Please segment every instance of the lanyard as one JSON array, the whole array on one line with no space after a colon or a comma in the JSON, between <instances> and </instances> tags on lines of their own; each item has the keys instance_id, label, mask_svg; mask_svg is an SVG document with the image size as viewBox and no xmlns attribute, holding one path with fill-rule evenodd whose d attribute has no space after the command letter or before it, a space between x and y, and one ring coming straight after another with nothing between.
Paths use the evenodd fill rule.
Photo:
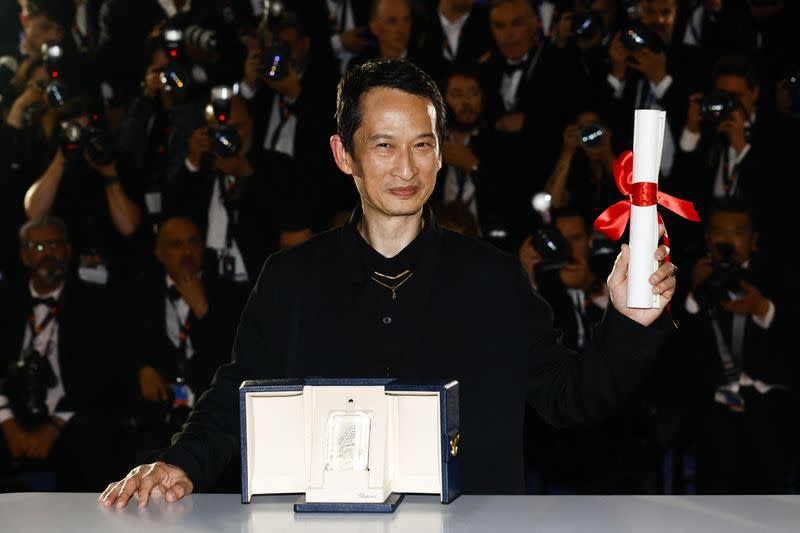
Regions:
<instances>
[{"instance_id":1,"label":"lanyard","mask_svg":"<svg viewBox=\"0 0 800 533\"><path fill-rule=\"evenodd\" d=\"M715 338L727 383L735 383L739 381L740 370L735 358L741 361L746 317L738 315L733 315L731 346L726 341L721 328L717 319L719 314L715 311L710 311L710 315L712 328Z\"/></svg>"},{"instance_id":2,"label":"lanyard","mask_svg":"<svg viewBox=\"0 0 800 533\"><path fill-rule=\"evenodd\" d=\"M35 322L35 315L32 311L28 318L28 328L30 332L30 339L27 346L28 350L33 349L36 338L56 319L58 312L58 305L51 305L47 314L38 325ZM54 328L52 328L49 333L43 356L46 357L48 356L52 347L52 339L54 332Z\"/></svg>"},{"instance_id":3,"label":"lanyard","mask_svg":"<svg viewBox=\"0 0 800 533\"><path fill-rule=\"evenodd\" d=\"M281 132L291 116L291 112L289 108L289 104L283 96L278 96L279 116L279 122L274 131L270 139L270 148L273 152L280 138Z\"/></svg>"},{"instance_id":4,"label":"lanyard","mask_svg":"<svg viewBox=\"0 0 800 533\"><path fill-rule=\"evenodd\" d=\"M168 301L174 312L178 326L179 337L179 342L178 349L180 353L179 359L177 365L177 379L178 383L182 383L185 379L186 363L188 359L188 347L190 327L190 313L187 313L187 317L185 321L181 322L177 307L171 298L167 297Z\"/></svg>"}]
</instances>

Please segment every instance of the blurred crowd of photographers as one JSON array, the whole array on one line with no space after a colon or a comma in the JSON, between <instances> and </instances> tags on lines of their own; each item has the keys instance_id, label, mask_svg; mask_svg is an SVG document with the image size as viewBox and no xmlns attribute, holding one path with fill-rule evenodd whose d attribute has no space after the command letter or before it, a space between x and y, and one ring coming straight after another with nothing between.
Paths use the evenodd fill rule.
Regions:
<instances>
[{"instance_id":1,"label":"blurred crowd of photographers","mask_svg":"<svg viewBox=\"0 0 800 533\"><path fill-rule=\"evenodd\" d=\"M800 163L800 5L776 0L3 0L0 11L0 489L98 490L165 446L229 353L242 305L267 256L345 222L359 199L353 185L335 166L327 142L335 127L336 86L341 72L374 58L405 57L423 67L438 83L448 109L443 163L430 204L444 227L487 241L518 256L533 285L549 302L566 344L579 351L588 343L609 301L605 281L620 247L591 226L599 213L622 198L614 179L614 161L632 144L634 109L660 109L668 112L659 188L695 203L703 222L696 225L663 210L680 283L670 311L678 327L652 378L624 411L599 427L569 432L549 429L530 411L527 450L531 493L781 493L795 490L798 351L791 333L800 313L790 256ZM236 471L217 488L237 491ZM50 485L35 473L55 473Z\"/></svg>"}]
</instances>

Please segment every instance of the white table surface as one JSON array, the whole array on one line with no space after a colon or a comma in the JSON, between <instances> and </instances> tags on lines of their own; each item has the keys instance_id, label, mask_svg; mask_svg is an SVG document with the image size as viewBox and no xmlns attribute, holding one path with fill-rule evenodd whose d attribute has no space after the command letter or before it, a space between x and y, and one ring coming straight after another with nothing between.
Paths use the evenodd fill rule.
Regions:
<instances>
[{"instance_id":1,"label":"white table surface","mask_svg":"<svg viewBox=\"0 0 800 533\"><path fill-rule=\"evenodd\" d=\"M442 505L433 496L408 496L394 514L294 514L291 508L296 496L256 496L250 504L242 505L238 495L193 495L170 505L156 495L145 509L137 509L134 500L124 509L103 509L98 504L94 494L14 493L0 495L0 531L4 533L50 531L66 532L191 531L280 533L285 532L345 533L400 532L426 533L431 532L496 533L516 531L603 532L681 532L800 532L800 496L462 496L450 505Z\"/></svg>"}]
</instances>

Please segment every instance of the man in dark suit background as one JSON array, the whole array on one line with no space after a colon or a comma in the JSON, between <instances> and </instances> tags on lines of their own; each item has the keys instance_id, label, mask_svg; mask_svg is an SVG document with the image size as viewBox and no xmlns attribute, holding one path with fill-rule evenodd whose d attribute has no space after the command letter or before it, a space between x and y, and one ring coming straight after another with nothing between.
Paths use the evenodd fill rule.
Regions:
<instances>
[{"instance_id":1,"label":"man in dark suit background","mask_svg":"<svg viewBox=\"0 0 800 533\"><path fill-rule=\"evenodd\" d=\"M599 328L598 339L582 358L559 345L548 307L532 289L516 258L457 234L441 230L425 204L433 190L441 162L440 147L444 134L446 108L433 80L407 60L395 59L367 63L348 72L339 84L336 131L330 143L338 168L353 176L362 201L349 223L268 260L244 311L234 346L234 362L223 366L160 462L134 468L123 481L110 484L99 499L106 505L124 506L135 493L143 507L156 487L170 503L211 484L239 449L238 387L243 379L316 375L335 377L378 375L417 378L449 376L461 382L461 435L468 444L462 452L462 486L467 493L522 493L522 441L524 406L528 399L551 424L570 425L600 419L628 397L651 366L671 326L660 310L626 308L628 250L625 246L609 279L611 305ZM664 306L675 292L674 265L665 262L651 278L654 293L662 295ZM662 245L654 257L662 262L668 253Z\"/></svg>"},{"instance_id":2,"label":"man in dark suit background","mask_svg":"<svg viewBox=\"0 0 800 533\"><path fill-rule=\"evenodd\" d=\"M441 0L430 10L428 23L424 31L424 40L421 46L421 65L425 71L437 81L441 79L449 67L455 63L464 65L469 64L475 65L489 52L492 42L488 20L488 9L482 5L476 5L476 0Z\"/></svg>"},{"instance_id":3,"label":"man in dark suit background","mask_svg":"<svg viewBox=\"0 0 800 533\"><path fill-rule=\"evenodd\" d=\"M786 283L787 276L774 266L767 265L758 253L759 223L741 202L722 199L711 206L707 221L705 237L708 254L697 262L692 271L692 289L685 298L682 309L685 313L683 377L689 405L696 406L686 414L694 425L697 442L697 487L699 493L724 494L782 493L788 489L788 474L796 428L794 413L798 366L792 338L797 316L794 292Z\"/></svg>"},{"instance_id":4,"label":"man in dark suit background","mask_svg":"<svg viewBox=\"0 0 800 533\"><path fill-rule=\"evenodd\" d=\"M226 123L229 127L236 129L242 143L236 154L228 158L212 152L211 129L220 125L210 105L206 110L207 127L195 129L189 140L189 154L176 178L169 184L167 196L167 214L188 216L199 225L207 247L216 255L219 274L238 283L252 283L267 256L282 246L296 243L291 239L302 239L308 236L308 206L299 204L295 199L294 191L303 191L302 183L287 180L285 175L275 174L258 162L261 152L253 147L253 122L244 99L233 95Z\"/></svg>"},{"instance_id":5,"label":"man in dark suit background","mask_svg":"<svg viewBox=\"0 0 800 533\"><path fill-rule=\"evenodd\" d=\"M115 422L121 415L113 410L113 398L118 397L113 368L121 362L116 359L117 347L111 334L111 302L103 288L85 283L70 275L69 263L72 251L63 222L56 218L46 217L27 222L20 230L21 257L30 278L3 287L0 321L0 422L4 439L0 441L0 470L4 475L18 466L43 468L56 471L58 490L95 491L109 469L117 471L124 458L119 455Z\"/></svg>"},{"instance_id":6,"label":"man in dark suit background","mask_svg":"<svg viewBox=\"0 0 800 533\"><path fill-rule=\"evenodd\" d=\"M136 385L138 402L134 409L143 428L139 429L137 437L142 440L142 430L153 429L148 434L153 440L138 445L138 449L155 449L168 445L170 437L185 420L185 415L208 386L217 367L229 360L237 320L246 296L245 291L234 283L202 270L204 245L201 233L190 219L175 217L167 220L160 226L156 242L155 255L161 267L154 275L146 276L129 287L122 298L125 303L124 313L120 322L125 331L122 335L127 340L122 350L126 364L130 365L130 379L139 381Z\"/></svg>"}]
</instances>

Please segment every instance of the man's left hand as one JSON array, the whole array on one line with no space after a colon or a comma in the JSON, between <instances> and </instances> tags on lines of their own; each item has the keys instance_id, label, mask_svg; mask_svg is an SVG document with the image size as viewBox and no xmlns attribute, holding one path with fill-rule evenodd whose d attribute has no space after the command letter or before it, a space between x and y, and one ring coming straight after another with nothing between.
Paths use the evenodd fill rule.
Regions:
<instances>
[{"instance_id":1,"label":"man's left hand","mask_svg":"<svg viewBox=\"0 0 800 533\"><path fill-rule=\"evenodd\" d=\"M725 135L728 139L730 145L736 150L737 154L741 153L747 145L746 134L746 127L744 115L741 109L734 109L730 116L719 125L717 131Z\"/></svg>"},{"instance_id":2,"label":"man's left hand","mask_svg":"<svg viewBox=\"0 0 800 533\"><path fill-rule=\"evenodd\" d=\"M202 280L193 272L189 270L183 270L176 274L174 280L176 288L195 316L199 319L204 318L209 309L209 305Z\"/></svg>"},{"instance_id":3,"label":"man's left hand","mask_svg":"<svg viewBox=\"0 0 800 533\"><path fill-rule=\"evenodd\" d=\"M660 315L675 294L676 282L674 275L677 270L676 266L670 262L664 262L669 254L668 246L660 245L655 252L655 258L660 265L656 272L650 277L650 282L653 287L653 293L661 296L661 306L657 309L639 309L627 307L627 278L630 255L630 246L623 244L607 282L611 300L617 311L631 319L645 326L652 324ZM664 226L660 225L660 235L664 234Z\"/></svg>"},{"instance_id":4,"label":"man's left hand","mask_svg":"<svg viewBox=\"0 0 800 533\"><path fill-rule=\"evenodd\" d=\"M744 281L740 283L746 294L733 300L720 302L720 304L723 309L731 313L764 318L767 314L769 310L770 301L764 296L758 288Z\"/></svg>"}]
</instances>

